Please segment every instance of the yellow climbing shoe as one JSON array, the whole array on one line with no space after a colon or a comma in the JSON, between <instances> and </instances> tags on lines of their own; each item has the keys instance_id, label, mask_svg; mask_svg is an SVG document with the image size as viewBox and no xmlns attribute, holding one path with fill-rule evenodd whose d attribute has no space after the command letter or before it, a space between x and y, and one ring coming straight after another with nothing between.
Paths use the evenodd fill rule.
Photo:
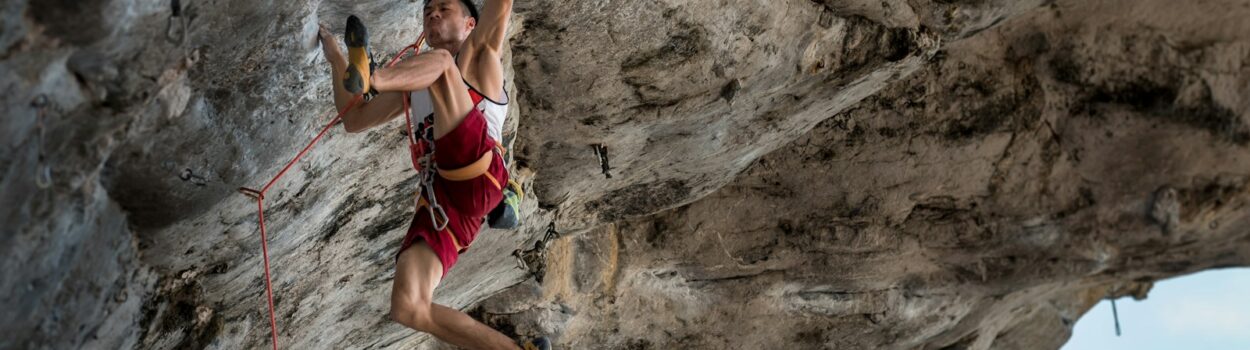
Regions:
<instances>
[{"instance_id":1,"label":"yellow climbing shoe","mask_svg":"<svg viewBox=\"0 0 1250 350\"><path fill-rule=\"evenodd\" d=\"M531 339L522 344L522 348L525 350L551 350L551 345L547 338L543 337Z\"/></svg>"},{"instance_id":2,"label":"yellow climbing shoe","mask_svg":"<svg viewBox=\"0 0 1250 350\"><path fill-rule=\"evenodd\" d=\"M368 41L368 35L366 27L358 17L352 15L348 17L345 32L345 40L348 50L348 67L343 82L344 87L347 91L358 95L370 91L370 79L373 69Z\"/></svg>"}]
</instances>

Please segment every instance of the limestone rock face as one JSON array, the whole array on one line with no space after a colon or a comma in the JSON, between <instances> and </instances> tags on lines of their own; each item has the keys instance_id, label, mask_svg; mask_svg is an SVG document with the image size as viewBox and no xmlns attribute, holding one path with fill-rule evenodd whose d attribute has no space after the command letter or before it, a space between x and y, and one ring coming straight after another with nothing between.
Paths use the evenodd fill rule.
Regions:
<instances>
[{"instance_id":1,"label":"limestone rock face","mask_svg":"<svg viewBox=\"0 0 1250 350\"><path fill-rule=\"evenodd\" d=\"M1153 281L1211 268L1250 265L1250 125L1250 3L1243 1L847 1L658 0L601 2L519 1L515 6L507 61L515 170L528 189L521 230L485 230L436 291L436 299L514 334L551 334L564 348L1059 348L1080 316L1103 297L1146 295ZM339 32L348 13L364 17L380 57L411 43L419 33L421 1L86 1L12 1L0 7L0 97L6 116L0 120L0 254L0 306L0 348L265 348L270 339L255 201L234 192L237 187L261 187L332 118L329 69L314 38L319 24ZM438 348L446 346L388 320L394 254L412 217L414 184L399 120L365 133L347 134L337 127L267 193L265 203L280 345L289 348Z\"/></svg>"}]
</instances>

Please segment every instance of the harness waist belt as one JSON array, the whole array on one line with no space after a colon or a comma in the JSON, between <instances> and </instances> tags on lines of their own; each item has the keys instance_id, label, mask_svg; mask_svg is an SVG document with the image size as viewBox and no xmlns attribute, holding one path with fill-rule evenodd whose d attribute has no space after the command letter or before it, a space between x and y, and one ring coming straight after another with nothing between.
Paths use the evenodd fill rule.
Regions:
<instances>
[{"instance_id":1,"label":"harness waist belt","mask_svg":"<svg viewBox=\"0 0 1250 350\"><path fill-rule=\"evenodd\" d=\"M476 161L464 167L456 169L448 169L438 168L439 175L445 179L452 181L465 181L470 180L487 173L493 159L493 152L486 152Z\"/></svg>"}]
</instances>

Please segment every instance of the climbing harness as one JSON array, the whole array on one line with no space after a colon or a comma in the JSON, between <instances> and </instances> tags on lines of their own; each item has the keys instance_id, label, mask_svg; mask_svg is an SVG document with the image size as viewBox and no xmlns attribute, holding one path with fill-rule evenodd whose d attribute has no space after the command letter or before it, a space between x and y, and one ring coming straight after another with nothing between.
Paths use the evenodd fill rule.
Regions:
<instances>
[{"instance_id":1,"label":"climbing harness","mask_svg":"<svg viewBox=\"0 0 1250 350\"><path fill-rule=\"evenodd\" d=\"M417 203L417 210L426 209L429 214L435 230L440 232L446 229L450 221L446 212L437 199L434 189L434 175L432 171L424 170L437 168L432 156L435 152L432 118L427 116L414 130L411 108L411 95L405 93L402 99L402 106L404 111L410 155L413 167L419 175L419 184L415 195ZM425 39L425 33L422 33L414 44L405 48L396 56L396 60L403 55L410 49L418 52ZM388 69L398 61L393 61L387 65ZM423 193L428 199L422 198ZM442 174L442 169L437 170Z\"/></svg>"}]
</instances>

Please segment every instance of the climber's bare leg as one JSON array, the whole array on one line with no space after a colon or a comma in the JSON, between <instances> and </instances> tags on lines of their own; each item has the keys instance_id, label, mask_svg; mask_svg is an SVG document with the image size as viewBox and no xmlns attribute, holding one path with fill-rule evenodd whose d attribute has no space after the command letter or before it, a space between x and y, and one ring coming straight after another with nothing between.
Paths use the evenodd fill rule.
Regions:
<instances>
[{"instance_id":1,"label":"climber's bare leg","mask_svg":"<svg viewBox=\"0 0 1250 350\"><path fill-rule=\"evenodd\" d=\"M433 251L423 242L419 242L404 251L398 259L391 299L391 317L396 321L415 330L428 333L443 341L461 347L472 349L519 349L510 338L457 310L432 303L434 290L442 276L442 265Z\"/></svg>"},{"instance_id":2,"label":"climber's bare leg","mask_svg":"<svg viewBox=\"0 0 1250 350\"><path fill-rule=\"evenodd\" d=\"M391 68L379 68L372 76L372 84L379 92L396 91L414 91L429 88L434 107L434 135L437 140L455 129L474 106L454 57L447 50L436 49L403 60Z\"/></svg>"}]
</instances>

